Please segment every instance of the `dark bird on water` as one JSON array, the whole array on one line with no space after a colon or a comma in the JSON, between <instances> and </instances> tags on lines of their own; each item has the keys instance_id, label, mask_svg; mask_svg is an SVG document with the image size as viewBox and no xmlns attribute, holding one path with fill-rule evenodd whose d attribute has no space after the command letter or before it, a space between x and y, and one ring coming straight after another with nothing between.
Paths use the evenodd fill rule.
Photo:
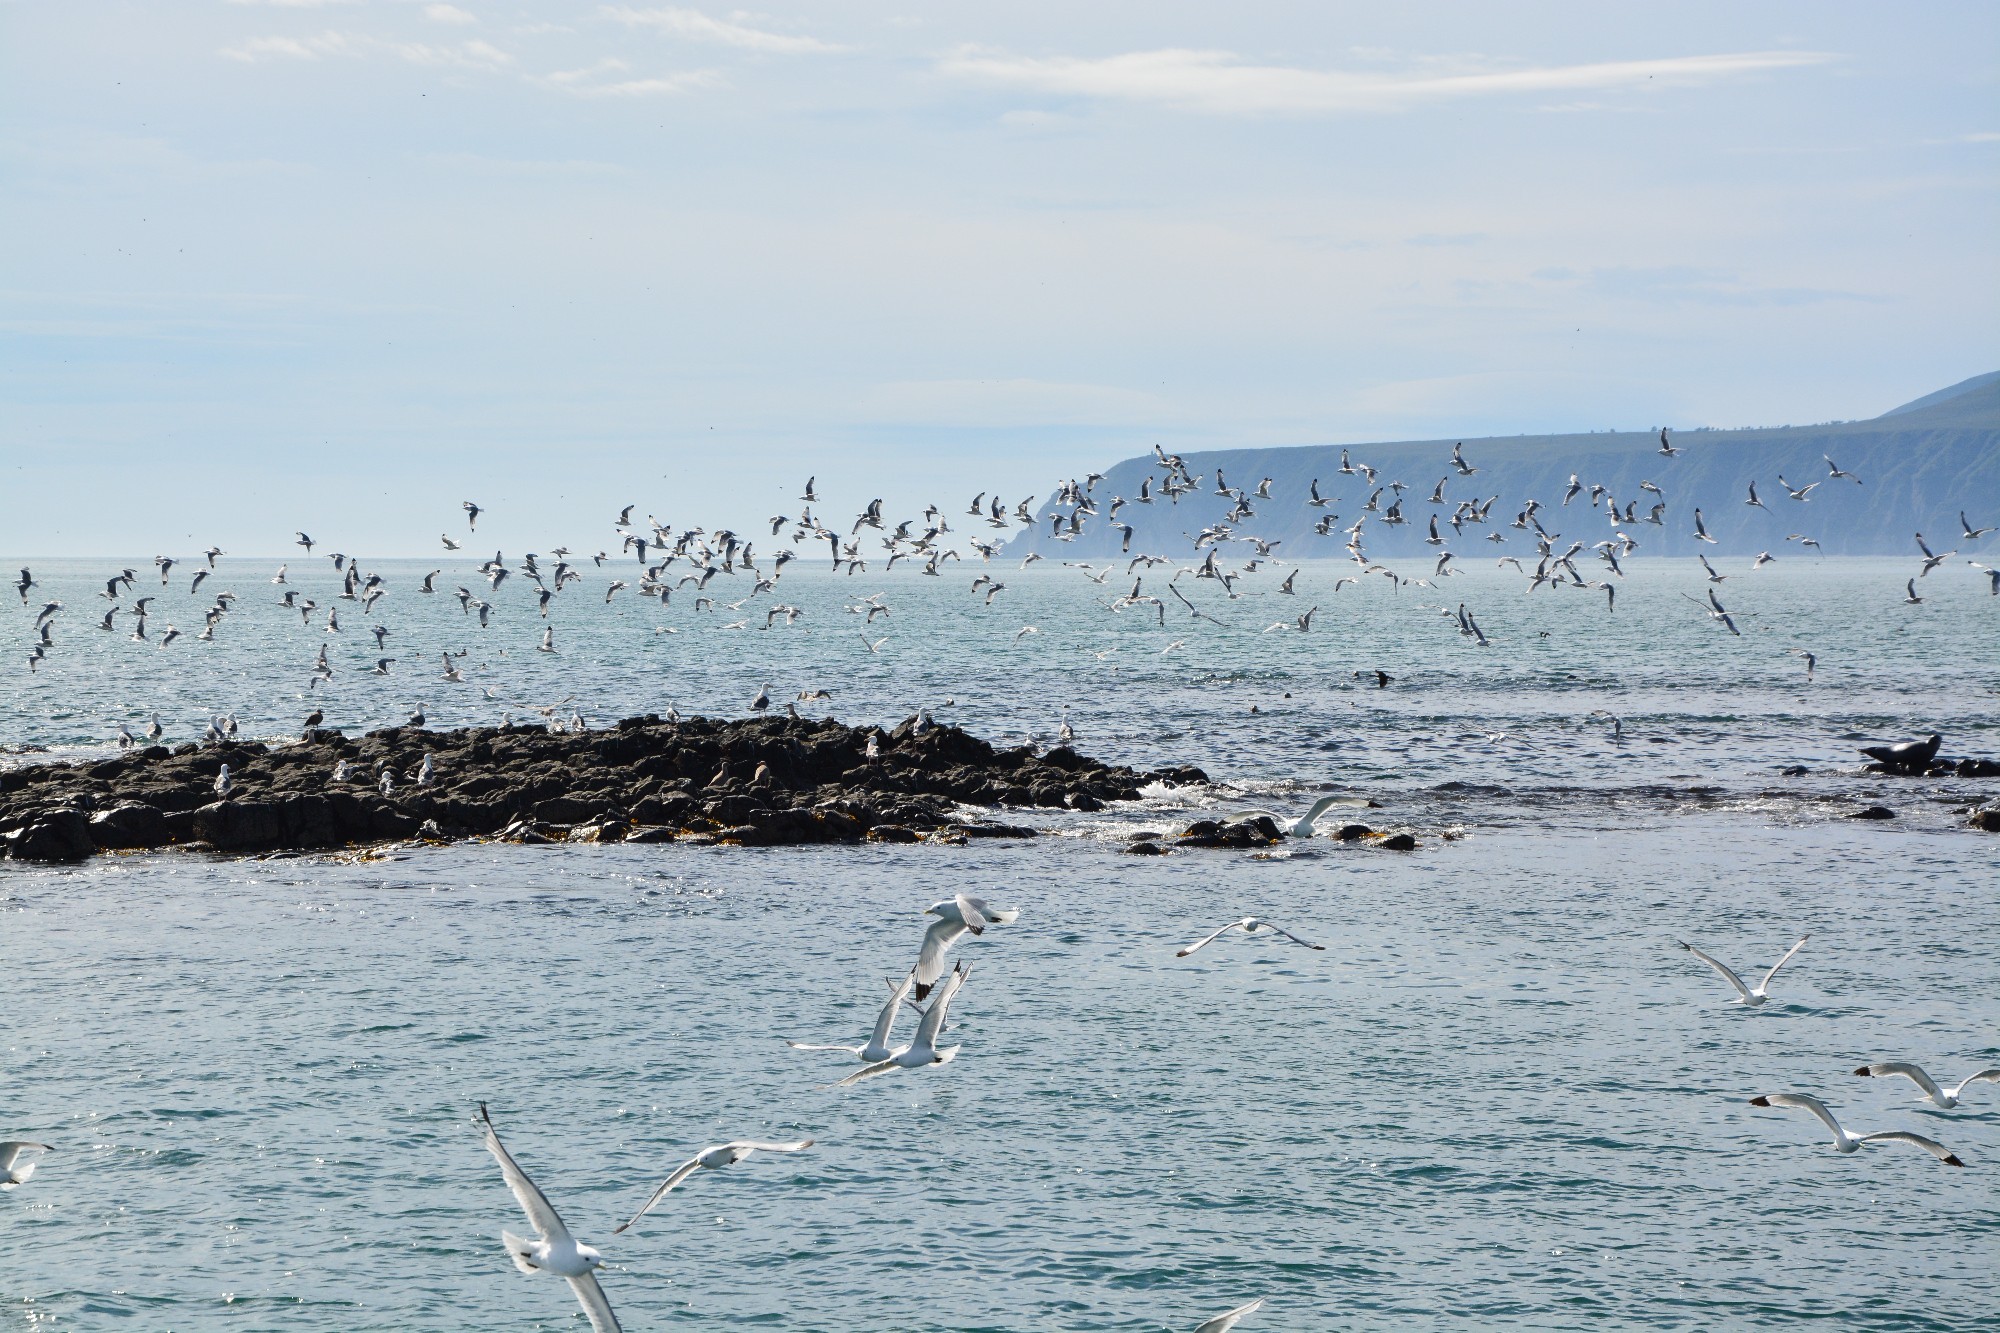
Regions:
<instances>
[{"instance_id":1,"label":"dark bird on water","mask_svg":"<svg viewBox=\"0 0 2000 1333\"><path fill-rule=\"evenodd\" d=\"M1941 746L1942 735L1934 732L1927 739L1880 746L1861 747L1861 753L1894 771L1920 772L1928 768L1935 758Z\"/></svg>"}]
</instances>

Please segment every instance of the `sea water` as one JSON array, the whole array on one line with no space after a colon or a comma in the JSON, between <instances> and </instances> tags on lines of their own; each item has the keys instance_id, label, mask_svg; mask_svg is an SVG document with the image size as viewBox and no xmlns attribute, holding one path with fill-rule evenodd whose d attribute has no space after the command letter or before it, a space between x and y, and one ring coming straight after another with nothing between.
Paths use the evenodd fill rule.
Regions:
<instances>
[{"instance_id":1,"label":"sea water","mask_svg":"<svg viewBox=\"0 0 2000 1333\"><path fill-rule=\"evenodd\" d=\"M1982 1328L2000 1263L2000 1084L1974 1084L1961 1111L1931 1109L1906 1081L1853 1078L1859 1063L1912 1058L1948 1080L2000 1062L2000 840L1963 826L1996 783L1864 776L1855 746L1943 730L1948 754L2000 755L2000 601L1947 568L1902 605L1906 561L1724 562L1738 638L1686 601L1710 588L1697 565L1634 561L1616 599L1484 569L1426 588L1309 564L1287 598L1269 567L1226 598L1210 581L1175 583L1218 623L1193 618L1148 570L947 566L948 578L788 569L775 596L804 614L761 630L770 594L733 610L602 597L607 569L557 599L550 654L531 597L447 573L496 605L484 633L451 595L414 592L428 565L380 564L392 594L365 617L316 559L289 574L322 605L310 624L277 607L264 562L228 561L194 598L177 569L148 626L190 628L218 586L242 594L211 642L144 643L93 629L103 579L132 560L33 564L41 587L7 627L23 658L43 592L66 603L46 662L5 671L0 729L16 763L93 754L158 710L174 741L231 712L245 736L282 737L315 705L350 730L398 723L420 702L433 726L577 714L596 726L635 712L740 713L759 687L848 721L892 723L920 708L999 741L1050 741L1066 717L1088 754L1131 764L1198 763L1218 782L1095 814L1035 812L1032 842L801 848L459 846L257 860L146 853L57 868L0 863L0 1135L54 1144L31 1183L0 1198L0 1319L56 1328L385 1330L583 1327L564 1284L515 1272L497 1233L528 1230L472 1122L479 1102L579 1236L606 1249L605 1290L627 1328L1179 1330L1259 1295L1270 1301L1246 1328ZM1021 909L1021 920L955 946L974 971L951 1013L955 1062L828 1091L856 1063L784 1041L859 1042L921 938L924 905L963 890ZM1416 832L1414 854L1316 839L1276 853L1123 854L1129 833L1235 810L1295 814L1325 789L1378 802L1331 815ZM1898 1143L1842 1156L1811 1116L1747 1105L1784 1090L1820 1094L1852 1130L1912 1129L1945 1141L1965 1170ZM628 1234L611 1235L673 1166L713 1142L803 1136L815 1147L695 1175ZM1810 932L1763 1008L1746 1010L1679 939L1756 974ZM1184 961L1176 948L1252 912L1327 947L1233 934ZM1111 610L1137 576L1168 605ZM870 625L845 608L876 592L892 610ZM442 682L438 653L464 651L465 685ZM1318 604L1310 632L1266 629ZM1492 643L1457 633L1462 600ZM322 641L335 679L307 683ZM975 572L1008 584L986 607Z\"/></svg>"}]
</instances>

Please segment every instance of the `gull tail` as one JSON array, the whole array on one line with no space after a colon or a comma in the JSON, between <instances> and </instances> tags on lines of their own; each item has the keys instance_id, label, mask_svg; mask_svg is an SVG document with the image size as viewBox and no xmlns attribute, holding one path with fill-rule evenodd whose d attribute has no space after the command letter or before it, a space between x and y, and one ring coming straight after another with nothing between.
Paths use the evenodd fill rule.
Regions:
<instances>
[{"instance_id":1,"label":"gull tail","mask_svg":"<svg viewBox=\"0 0 2000 1333\"><path fill-rule=\"evenodd\" d=\"M518 1270L524 1273L533 1273L538 1270L530 1258L536 1247L536 1243L503 1231L502 1240Z\"/></svg>"}]
</instances>

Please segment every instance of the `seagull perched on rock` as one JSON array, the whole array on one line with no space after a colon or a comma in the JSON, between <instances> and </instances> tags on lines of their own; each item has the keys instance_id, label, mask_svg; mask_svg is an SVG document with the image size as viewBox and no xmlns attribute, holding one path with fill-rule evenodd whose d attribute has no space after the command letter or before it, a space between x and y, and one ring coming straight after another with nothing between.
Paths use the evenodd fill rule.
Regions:
<instances>
[{"instance_id":1,"label":"seagull perched on rock","mask_svg":"<svg viewBox=\"0 0 2000 1333\"><path fill-rule=\"evenodd\" d=\"M502 1231L502 1241L518 1269L524 1273L549 1272L567 1279L596 1333L621 1333L621 1328L594 1273L604 1262L598 1249L577 1242L545 1196L515 1162L499 1140L484 1103L480 1103L480 1117L485 1127L485 1146L500 1165L503 1178L539 1237L533 1241Z\"/></svg>"},{"instance_id":2,"label":"seagull perched on rock","mask_svg":"<svg viewBox=\"0 0 2000 1333\"><path fill-rule=\"evenodd\" d=\"M1821 1120L1833 1133L1835 1150L1842 1153L1855 1153L1862 1145L1874 1142L1906 1142L1925 1149L1949 1166L1961 1167L1965 1164L1952 1152L1936 1141L1921 1135L1905 1131L1884 1131L1860 1135L1851 1135L1841 1126L1827 1107L1815 1097L1805 1094L1769 1094L1751 1098L1750 1105L1762 1108L1793 1108L1806 1110Z\"/></svg>"},{"instance_id":3,"label":"seagull perched on rock","mask_svg":"<svg viewBox=\"0 0 2000 1333\"><path fill-rule=\"evenodd\" d=\"M812 1146L815 1141L810 1138L791 1142L737 1141L707 1148L675 1169L630 1220L614 1229L614 1234L622 1233L634 1225L670 1191L699 1169L718 1169L729 1166L758 1151L784 1153L800 1152Z\"/></svg>"}]
</instances>

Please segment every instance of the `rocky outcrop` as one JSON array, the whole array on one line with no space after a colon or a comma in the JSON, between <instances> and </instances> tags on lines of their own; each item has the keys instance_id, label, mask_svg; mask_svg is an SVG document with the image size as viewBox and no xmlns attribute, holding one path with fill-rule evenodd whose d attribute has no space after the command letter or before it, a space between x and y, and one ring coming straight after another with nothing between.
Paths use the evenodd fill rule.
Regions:
<instances>
[{"instance_id":1,"label":"rocky outcrop","mask_svg":"<svg viewBox=\"0 0 2000 1333\"><path fill-rule=\"evenodd\" d=\"M698 840L749 845L1029 836L1033 829L967 816L966 806L1097 810L1107 802L1133 800L1148 783L1199 784L1207 777L1193 767L1147 772L1101 763L1068 750L1000 749L956 727L905 723L890 732L792 716L730 720L630 718L607 730L557 733L538 727L478 728L455 731L392 728L355 738L315 729L297 744L152 747L105 760L0 770L0 850L20 860L78 861L96 852L178 845L234 853L325 849L416 838L496 837L524 843ZM216 779L228 764L229 794L218 796Z\"/></svg>"}]
</instances>

